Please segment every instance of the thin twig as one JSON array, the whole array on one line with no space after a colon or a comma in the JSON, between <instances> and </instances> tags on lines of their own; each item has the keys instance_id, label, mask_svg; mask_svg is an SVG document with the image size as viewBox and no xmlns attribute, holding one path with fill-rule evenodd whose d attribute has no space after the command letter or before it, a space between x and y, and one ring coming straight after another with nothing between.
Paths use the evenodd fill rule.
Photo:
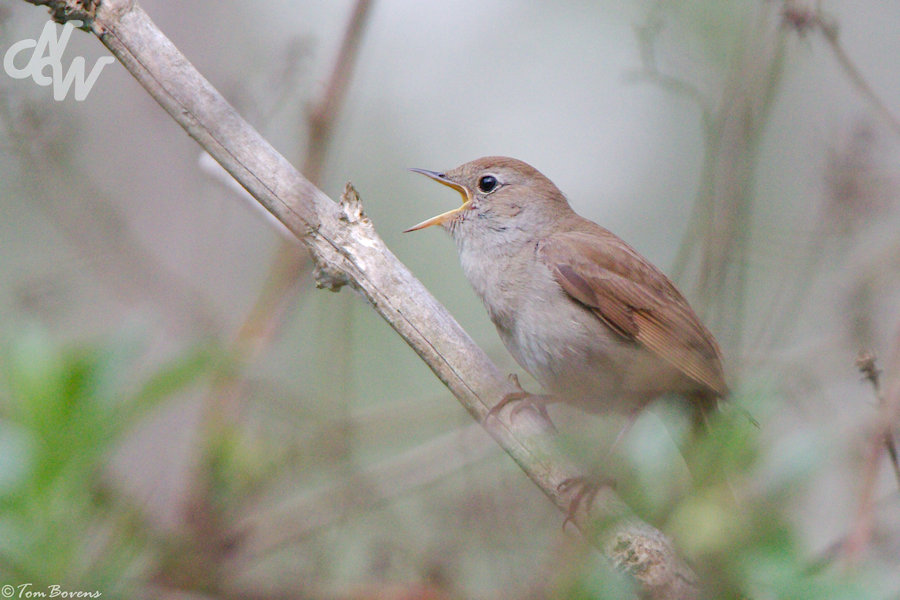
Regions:
<instances>
[{"instance_id":1,"label":"thin twig","mask_svg":"<svg viewBox=\"0 0 900 600\"><path fill-rule=\"evenodd\" d=\"M702 124L704 155L699 187L684 236L672 269L674 278L682 281L695 251L700 253L700 265L695 286L697 305L709 322L718 320L724 333L731 337L720 340L735 354L740 353L747 265L746 255L750 237L754 195L752 188L759 144L778 89L783 68L784 38L773 26L772 7L764 5L757 9L756 22L743 37L736 59L729 70L719 101L715 104L703 95L693 83L662 72L657 66L655 45L661 28L658 14L666 4L661 0L643 26L637 28L642 60L640 77L668 91L688 97L699 107Z\"/></svg>"},{"instance_id":2,"label":"thin twig","mask_svg":"<svg viewBox=\"0 0 900 600\"><path fill-rule=\"evenodd\" d=\"M339 112L344 103L354 67L357 61L359 48L372 3L370 0L357 0L348 23L335 64L322 97L308 111L308 122L310 129L307 151L302 171L312 183L320 184L325 161L332 139Z\"/></svg>"},{"instance_id":3,"label":"thin twig","mask_svg":"<svg viewBox=\"0 0 900 600\"><path fill-rule=\"evenodd\" d=\"M650 12L644 23L635 27L635 34L637 38L641 60L641 68L629 74L629 79L636 81L644 80L655 84L669 92L686 97L696 104L700 112L704 133L709 134L713 123L713 112L709 99L704 96L697 86L686 80L663 72L659 69L656 58L656 40L662 28L662 21L660 15L662 4L657 4Z\"/></svg>"},{"instance_id":4,"label":"thin twig","mask_svg":"<svg viewBox=\"0 0 900 600\"><path fill-rule=\"evenodd\" d=\"M878 95L862 74L860 70L852 60L839 40L839 29L836 22L823 13L819 2L815 8L803 8L797 5L796 0L785 0L782 10L783 23L796 31L800 35L804 35L809 31L819 31L834 54L838 64L847 76L852 84L863 97L868 100L896 134L900 136L900 122Z\"/></svg>"},{"instance_id":5,"label":"thin twig","mask_svg":"<svg viewBox=\"0 0 900 600\"><path fill-rule=\"evenodd\" d=\"M69 153L52 148L40 114L42 107L31 104L16 110L0 95L0 123L5 131L11 153L17 159L19 170L23 177L25 193L41 211L114 298L128 306L150 305L161 315L164 328L177 337L186 334L206 336L215 334L221 319L214 304L190 281L182 277L145 249L114 201L88 174L80 173L76 176L77 168Z\"/></svg>"},{"instance_id":6,"label":"thin twig","mask_svg":"<svg viewBox=\"0 0 900 600\"><path fill-rule=\"evenodd\" d=\"M204 401L204 437L215 444L223 432L238 422L241 410L240 403L246 389L246 367L257 360L275 337L290 308L301 284L312 271L313 264L307 252L293 240L283 240L279 244L259 294L236 332L229 354L235 362L233 368L220 372L210 385ZM343 103L371 3L370 0L358 0L344 35L340 50L324 94L310 111L308 117L310 132L306 145L304 172L314 185L319 185L327 151L338 114L338 108ZM213 462L202 458L198 464L189 495L188 511L205 513L215 511L210 479L215 475L207 472ZM205 447L203 453L216 452L215 448Z\"/></svg>"},{"instance_id":7,"label":"thin twig","mask_svg":"<svg viewBox=\"0 0 900 600\"><path fill-rule=\"evenodd\" d=\"M881 389L880 378L881 371L877 367L875 354L867 352L861 352L857 359L857 368L862 372L864 376L872 385L879 407L883 407L885 403ZM894 436L891 428L889 426L884 433L884 443L890 459L896 480L900 487L900 464L898 464L898 454Z\"/></svg>"},{"instance_id":8,"label":"thin twig","mask_svg":"<svg viewBox=\"0 0 900 600\"><path fill-rule=\"evenodd\" d=\"M490 455L493 444L474 430L481 427L474 425L436 437L404 453L381 460L349 478L298 497L282 501L276 506L254 513L243 522L235 524L235 530L250 533L247 547L240 548L242 553L259 557L291 545L348 518L353 514L407 494L447 476Z\"/></svg>"},{"instance_id":9,"label":"thin twig","mask_svg":"<svg viewBox=\"0 0 900 600\"><path fill-rule=\"evenodd\" d=\"M804 569L805 574L811 576L815 575L834 563L840 559L846 548L850 533L838 538L830 543L813 557ZM881 512L888 508L895 511L898 498L896 493L892 492L877 501L874 507L876 511Z\"/></svg>"},{"instance_id":10,"label":"thin twig","mask_svg":"<svg viewBox=\"0 0 900 600\"><path fill-rule=\"evenodd\" d=\"M870 436L864 458L860 498L853 524L843 546L843 553L851 564L856 564L871 541L874 525L874 498L880 460L884 447L895 457L896 451L893 440L892 429L897 420L900 409L900 336L892 363L893 372L887 394L881 393L880 373L876 365L874 355L862 353L857 361L858 368L873 385L879 401L879 411ZM894 460L894 472L900 483L900 469Z\"/></svg>"},{"instance_id":11,"label":"thin twig","mask_svg":"<svg viewBox=\"0 0 900 600\"><path fill-rule=\"evenodd\" d=\"M876 109L896 133L900 133L900 123L874 91L846 52L839 40L837 23L822 12L821 1L812 6L792 0L786 0L782 3L781 14L783 28L792 30L802 37L811 32L820 32L834 54L841 68L853 85ZM809 245L798 276L782 279L781 290L790 286L793 292L771 294L772 302L767 314L780 315L777 320L769 319L766 328L758 330L753 347L772 347L789 333L798 321L795 317L803 305L800 300L812 281L824 256L823 250L825 241L821 234ZM893 438L889 438L886 443L893 458ZM767 334L770 339L762 340ZM894 469L898 471L895 460Z\"/></svg>"},{"instance_id":12,"label":"thin twig","mask_svg":"<svg viewBox=\"0 0 900 600\"><path fill-rule=\"evenodd\" d=\"M308 255L293 242L281 242L259 295L238 329L233 346L234 354L245 365L253 362L267 345L283 320L299 283L312 268ZM308 118L310 132L306 145L303 173L313 185L319 186L325 159L337 118L339 107L343 104L371 4L371 0L357 0L342 41L341 47L324 94L309 111ZM226 389L231 386L241 387L242 371L238 369L225 379L214 384L212 393L234 398L239 397L239 391Z\"/></svg>"},{"instance_id":13,"label":"thin twig","mask_svg":"<svg viewBox=\"0 0 900 600\"><path fill-rule=\"evenodd\" d=\"M868 100L896 134L900 136L900 122L875 92L846 52L839 40L837 27L823 21L821 30L825 39L833 51L838 62L859 92Z\"/></svg>"}]
</instances>

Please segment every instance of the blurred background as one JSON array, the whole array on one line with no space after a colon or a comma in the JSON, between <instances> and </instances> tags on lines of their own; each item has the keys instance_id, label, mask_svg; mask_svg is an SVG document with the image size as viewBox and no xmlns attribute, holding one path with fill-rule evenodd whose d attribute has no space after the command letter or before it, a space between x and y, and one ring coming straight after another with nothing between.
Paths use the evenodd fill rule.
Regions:
<instances>
[{"instance_id":1,"label":"blurred background","mask_svg":"<svg viewBox=\"0 0 900 600\"><path fill-rule=\"evenodd\" d=\"M643 415L610 462L620 492L640 516L669 533L716 597L789 598L900 598L900 506L897 479L882 449L882 406L899 378L900 193L900 3L871 0L810 2L707 0L527 3L506 0L265 2L143 0L140 5L184 54L273 145L335 200L349 179L385 242L504 370L518 373L526 389L539 389L508 355L462 274L450 239L437 229L403 235L403 229L456 205L459 198L406 168L447 169L480 156L501 153L529 162L558 184L577 211L616 232L674 278L722 344L735 398L760 424L725 414L706 440L686 441L686 419L664 400ZM243 196L117 62L105 68L85 100L54 101L51 89L0 73L0 584L103 592L104 598L629 598L633 585L561 524L563 517L471 419L401 339L352 291L317 291L302 250ZM555 406L550 411L569 449L588 464L600 463L622 423ZM0 49L40 35L49 14L20 0L0 2ZM62 63L83 55L89 68L108 51L92 36L75 31ZM856 365L861 350L876 358L869 381ZM692 483L681 452L706 467Z\"/></svg>"}]
</instances>

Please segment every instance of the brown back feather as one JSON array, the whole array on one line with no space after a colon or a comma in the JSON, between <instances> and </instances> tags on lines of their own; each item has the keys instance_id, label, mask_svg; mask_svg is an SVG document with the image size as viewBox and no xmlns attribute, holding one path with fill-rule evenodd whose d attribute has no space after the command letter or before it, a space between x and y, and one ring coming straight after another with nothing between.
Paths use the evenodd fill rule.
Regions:
<instances>
[{"instance_id":1,"label":"brown back feather","mask_svg":"<svg viewBox=\"0 0 900 600\"><path fill-rule=\"evenodd\" d=\"M596 224L578 217L577 230L555 234L539 242L538 253L553 273L560 286L571 296L588 307L610 327L626 338L638 342L717 395L722 396L727 393L719 348L713 336L702 324L681 294L665 275L619 238Z\"/></svg>"}]
</instances>

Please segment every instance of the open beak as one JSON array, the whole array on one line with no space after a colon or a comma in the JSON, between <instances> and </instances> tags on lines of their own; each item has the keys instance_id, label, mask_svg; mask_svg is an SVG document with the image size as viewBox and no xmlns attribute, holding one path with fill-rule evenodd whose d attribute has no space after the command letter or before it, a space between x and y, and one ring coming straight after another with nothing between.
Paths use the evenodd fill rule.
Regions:
<instances>
[{"instance_id":1,"label":"open beak","mask_svg":"<svg viewBox=\"0 0 900 600\"><path fill-rule=\"evenodd\" d=\"M446 178L446 176L442 173L416 168L412 168L411 171L422 174L438 182L459 192L463 198L463 204L459 207L436 216L422 222L404 231L404 233L423 229L435 225L443 225L457 216L463 211L469 209L472 204L472 200L469 191L463 186Z\"/></svg>"}]
</instances>

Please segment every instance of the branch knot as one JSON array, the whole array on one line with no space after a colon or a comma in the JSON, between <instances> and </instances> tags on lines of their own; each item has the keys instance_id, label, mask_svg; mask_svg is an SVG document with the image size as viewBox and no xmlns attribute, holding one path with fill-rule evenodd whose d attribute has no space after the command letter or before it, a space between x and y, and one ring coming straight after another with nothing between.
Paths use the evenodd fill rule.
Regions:
<instances>
[{"instance_id":1,"label":"branch knot","mask_svg":"<svg viewBox=\"0 0 900 600\"><path fill-rule=\"evenodd\" d=\"M313 275L315 280L315 284L318 289L325 289L332 292L339 292L342 287L352 282L346 273L340 270L324 264L317 264L313 271Z\"/></svg>"},{"instance_id":2,"label":"branch knot","mask_svg":"<svg viewBox=\"0 0 900 600\"><path fill-rule=\"evenodd\" d=\"M340 206L341 210L340 219L345 222L352 224L357 224L357 223L369 225L371 224L363 209L359 194L350 181L345 184L345 187L340 199Z\"/></svg>"}]
</instances>

